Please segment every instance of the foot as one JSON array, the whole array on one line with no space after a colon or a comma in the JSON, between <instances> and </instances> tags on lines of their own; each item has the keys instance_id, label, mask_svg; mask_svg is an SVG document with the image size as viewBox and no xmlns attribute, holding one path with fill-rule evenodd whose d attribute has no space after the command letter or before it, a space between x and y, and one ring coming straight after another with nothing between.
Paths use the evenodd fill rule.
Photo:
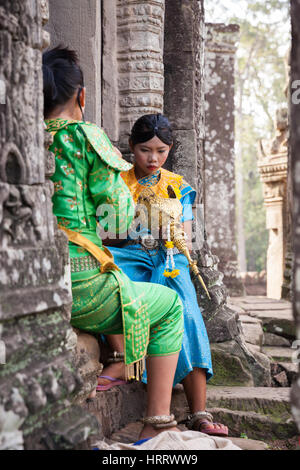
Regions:
<instances>
[{"instance_id":1,"label":"foot","mask_svg":"<svg viewBox=\"0 0 300 470\"><path fill-rule=\"evenodd\" d=\"M122 361L118 363L113 363L104 368L101 374L101 375L105 376L109 376L115 379L125 380L125 365ZM100 378L99 376L98 381L98 385L107 385L111 382L110 381L109 379Z\"/></svg>"},{"instance_id":2,"label":"foot","mask_svg":"<svg viewBox=\"0 0 300 470\"><path fill-rule=\"evenodd\" d=\"M224 437L228 436L228 427L220 423L214 423L207 420L200 419L195 421L192 427L192 430L215 436L220 436Z\"/></svg>"},{"instance_id":3,"label":"foot","mask_svg":"<svg viewBox=\"0 0 300 470\"><path fill-rule=\"evenodd\" d=\"M148 424L146 426L145 424L139 436L139 440L148 438L152 438L163 432L168 431L182 432L177 427L165 428L156 429L152 426Z\"/></svg>"}]
</instances>

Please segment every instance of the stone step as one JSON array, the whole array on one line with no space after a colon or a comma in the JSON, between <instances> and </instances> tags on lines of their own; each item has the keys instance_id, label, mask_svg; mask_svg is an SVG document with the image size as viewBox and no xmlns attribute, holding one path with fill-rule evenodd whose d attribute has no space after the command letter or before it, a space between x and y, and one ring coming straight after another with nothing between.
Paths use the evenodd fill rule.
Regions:
<instances>
[{"instance_id":1,"label":"stone step","mask_svg":"<svg viewBox=\"0 0 300 470\"><path fill-rule=\"evenodd\" d=\"M243 432L250 438L262 440L268 435L268 440L279 439L284 439L295 436L297 432L296 426L292 418L290 406L290 388L254 387L216 387L208 386L207 393L207 409L214 414L214 419L227 425L230 430L230 436L240 437ZM184 420L187 412L187 405L183 390L179 388L173 393L172 410L178 421Z\"/></svg>"},{"instance_id":2,"label":"stone step","mask_svg":"<svg viewBox=\"0 0 300 470\"><path fill-rule=\"evenodd\" d=\"M81 405L97 418L99 425L98 434L94 437L100 441L104 438L108 438L119 429L131 422L135 422L143 416L146 408L146 389L145 385L139 382L134 382L134 383L118 386L116 386L106 391L97 392L96 397Z\"/></svg>"},{"instance_id":3,"label":"stone step","mask_svg":"<svg viewBox=\"0 0 300 470\"><path fill-rule=\"evenodd\" d=\"M263 328L264 332L276 334L291 339L295 338L295 325L293 316L291 310L273 310L267 311L255 310L251 310L250 315L262 321Z\"/></svg>"},{"instance_id":4,"label":"stone step","mask_svg":"<svg viewBox=\"0 0 300 470\"><path fill-rule=\"evenodd\" d=\"M208 386L207 395L207 409L214 413L214 419L227 425L230 430L230 436L239 438L244 433L248 438L260 440L266 436L264 440L281 439L292 437L298 433L291 416L290 407L290 388L252 387L218 387ZM131 429L126 427L131 423L136 423L144 414L146 407L146 387L140 383L133 383L128 385L118 386L104 392L97 392L96 398L85 405L89 412L95 415L101 425L98 434L94 439L101 440L105 437L118 436L116 439L123 442L118 434L118 430L126 428L127 438L132 441L136 440L136 436ZM188 406L182 385L177 385L173 391L171 410L175 415L178 422L183 421L188 413Z\"/></svg>"},{"instance_id":5,"label":"stone step","mask_svg":"<svg viewBox=\"0 0 300 470\"><path fill-rule=\"evenodd\" d=\"M291 416L290 411L290 388L255 387L212 387L208 386L207 393L207 406L211 408L226 408L232 410L254 412L267 415L289 418Z\"/></svg>"},{"instance_id":6,"label":"stone step","mask_svg":"<svg viewBox=\"0 0 300 470\"><path fill-rule=\"evenodd\" d=\"M281 362L291 363L293 355L294 353L295 355L295 350L289 347L281 347L269 346L265 346L262 348L262 352L268 356L272 361Z\"/></svg>"},{"instance_id":7,"label":"stone step","mask_svg":"<svg viewBox=\"0 0 300 470\"><path fill-rule=\"evenodd\" d=\"M271 333L269 333L265 332L263 336L263 345L266 346L287 347L291 347L291 342L287 339L281 336Z\"/></svg>"},{"instance_id":8,"label":"stone step","mask_svg":"<svg viewBox=\"0 0 300 470\"><path fill-rule=\"evenodd\" d=\"M292 304L285 300L280 300L270 299L263 297L245 296L247 297L240 297L230 298L229 302L234 310L239 314L241 322L242 321L248 322L246 316L250 316L255 318L261 320L265 332L272 333L283 336L289 339L295 338L295 328L292 310Z\"/></svg>"},{"instance_id":9,"label":"stone step","mask_svg":"<svg viewBox=\"0 0 300 470\"><path fill-rule=\"evenodd\" d=\"M132 443L137 441L143 425L139 422L134 422L136 423L131 423L126 426L112 435L110 440L113 442ZM268 450L268 446L265 442L250 439L246 439L238 437L228 437L235 445L239 447L243 450ZM179 428L184 431L188 429L184 426L179 424Z\"/></svg>"},{"instance_id":10,"label":"stone step","mask_svg":"<svg viewBox=\"0 0 300 470\"><path fill-rule=\"evenodd\" d=\"M243 297L230 297L229 299L229 303L230 303L240 306L244 309L244 305L251 305L255 304L260 305L267 305L265 304L277 306L278 305L289 306L292 304L288 301L283 299L275 299L269 298L265 296L245 296Z\"/></svg>"}]
</instances>

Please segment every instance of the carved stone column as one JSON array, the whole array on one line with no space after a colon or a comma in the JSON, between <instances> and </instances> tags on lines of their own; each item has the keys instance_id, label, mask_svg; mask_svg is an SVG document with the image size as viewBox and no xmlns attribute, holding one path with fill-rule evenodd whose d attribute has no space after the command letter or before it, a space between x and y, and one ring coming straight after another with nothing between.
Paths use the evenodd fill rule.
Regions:
<instances>
[{"instance_id":1,"label":"carved stone column","mask_svg":"<svg viewBox=\"0 0 300 470\"><path fill-rule=\"evenodd\" d=\"M0 76L5 84L5 103L1 105L0 115L0 340L5 349L5 363L0 365L0 449L70 449L86 441L95 423L82 409L71 406L70 398L80 390L81 382L73 367L71 351L76 345L70 324L70 311L71 295L68 271L68 250L65 236L56 230L56 222L53 216L51 199L54 185L44 176L50 176L54 169L54 157L43 148L49 146L49 140L44 142L42 64L41 49L47 45L49 36L43 32L42 26L47 21L48 3L44 0L8 0L0 2Z\"/></svg>"},{"instance_id":2,"label":"carved stone column","mask_svg":"<svg viewBox=\"0 0 300 470\"><path fill-rule=\"evenodd\" d=\"M137 0L117 0L117 36L118 40L117 49L118 71L119 112L119 143L121 150L126 152L128 148L128 139L131 128L137 118L145 114L163 112L164 75L163 58L164 0L152 0L135 2Z\"/></svg>"},{"instance_id":3,"label":"carved stone column","mask_svg":"<svg viewBox=\"0 0 300 470\"><path fill-rule=\"evenodd\" d=\"M204 176L205 180L204 193L204 203L206 227L209 243L213 251L219 259L219 269L224 275L224 282L231 295L244 295L244 289L238 270L236 232L235 169L235 104L234 100L235 92L235 57L237 45L239 38L239 26L234 24L230 25L218 24L207 24L206 53L205 106L205 143Z\"/></svg>"},{"instance_id":4,"label":"carved stone column","mask_svg":"<svg viewBox=\"0 0 300 470\"><path fill-rule=\"evenodd\" d=\"M292 238L294 262L293 279L293 308L296 326L298 340L300 341L300 239L299 235L300 231L300 155L299 151L300 145L300 114L299 91L300 63L300 26L299 22L300 12L300 4L299 0L291 0L292 36L291 69L291 92L292 96L291 105L290 128L291 136L290 140L291 162L291 167L293 194L293 231ZM300 433L300 370L298 370L298 378L294 382L291 395L292 411ZM299 364L299 354L298 356L298 366Z\"/></svg>"},{"instance_id":5,"label":"carved stone column","mask_svg":"<svg viewBox=\"0 0 300 470\"><path fill-rule=\"evenodd\" d=\"M266 210L266 226L269 231L269 242L267 256L267 296L270 298L281 299L284 272L286 243L287 221L287 185L288 151L287 145L288 133L287 109L278 109L275 126L276 128L276 134L273 140L267 143L262 142L260 148L259 162L258 166L263 184L264 198Z\"/></svg>"}]
</instances>

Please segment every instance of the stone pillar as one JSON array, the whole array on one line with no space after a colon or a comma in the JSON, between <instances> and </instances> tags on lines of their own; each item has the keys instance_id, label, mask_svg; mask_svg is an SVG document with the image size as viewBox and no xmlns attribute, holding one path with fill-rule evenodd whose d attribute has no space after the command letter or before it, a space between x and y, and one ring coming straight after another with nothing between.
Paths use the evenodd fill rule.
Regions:
<instances>
[{"instance_id":1,"label":"stone pillar","mask_svg":"<svg viewBox=\"0 0 300 470\"><path fill-rule=\"evenodd\" d=\"M276 134L273 140L267 143L261 142L258 166L263 184L264 198L266 210L266 226L269 231L269 242L267 256L267 297L277 299L281 298L284 275L285 258L287 223L287 185L288 151L287 145L288 133L287 108L278 109L275 124Z\"/></svg>"},{"instance_id":2,"label":"stone pillar","mask_svg":"<svg viewBox=\"0 0 300 470\"><path fill-rule=\"evenodd\" d=\"M201 1L190 1L166 0L166 7L165 45L164 50L165 80L165 88L164 111L171 121L175 138L174 146L167 163L167 168L184 176L194 188L198 188L198 202L202 202L202 185L203 150L204 132L203 85L204 63L204 38L203 5Z\"/></svg>"},{"instance_id":3,"label":"stone pillar","mask_svg":"<svg viewBox=\"0 0 300 470\"><path fill-rule=\"evenodd\" d=\"M138 2L134 0L117 0L117 36L118 42L117 46L119 109L119 145L121 150L125 152L128 150L128 140L131 128L135 121L144 114L148 114L162 112L163 108L164 77L163 60L164 0L142 0Z\"/></svg>"},{"instance_id":4,"label":"stone pillar","mask_svg":"<svg viewBox=\"0 0 300 470\"><path fill-rule=\"evenodd\" d=\"M227 26L223 24L207 24L206 55L205 108L205 139L204 180L204 205L206 229L210 246L219 259L219 269L224 275L223 281L231 295L244 295L244 288L238 270L236 234L235 187L235 104L234 100L235 94L235 57L237 45L239 38L239 26L234 24Z\"/></svg>"},{"instance_id":5,"label":"stone pillar","mask_svg":"<svg viewBox=\"0 0 300 470\"><path fill-rule=\"evenodd\" d=\"M291 93L292 97L291 104L290 129L291 136L290 140L291 162L291 167L293 194L293 232L292 236L294 263L293 282L293 308L296 326L298 340L300 340L300 239L299 235L300 229L300 155L299 151L300 145L300 109L299 90L300 68L300 26L299 22L300 12L300 0L291 0L292 36L291 69ZM291 395L292 411L300 433L300 370L297 378L294 382Z\"/></svg>"},{"instance_id":6,"label":"stone pillar","mask_svg":"<svg viewBox=\"0 0 300 470\"><path fill-rule=\"evenodd\" d=\"M61 44L77 51L78 52L81 65L84 71L85 83L87 90L86 119L101 126L101 105L102 101L101 78L102 35L101 16L102 0L49 0L50 14L50 19L47 28L51 35L51 47Z\"/></svg>"},{"instance_id":7,"label":"stone pillar","mask_svg":"<svg viewBox=\"0 0 300 470\"><path fill-rule=\"evenodd\" d=\"M5 85L5 99L0 109L0 267L0 382L0 449L71 449L86 441L95 424L91 417L77 407L71 407L70 398L80 390L81 384L80 378L74 371L71 352L76 344L70 324L70 311L71 295L68 268L68 251L66 238L57 228L52 212L51 198L54 185L47 179L54 171L54 157L43 148L48 147L50 134L44 144L42 64L41 49L48 45L49 36L43 32L42 26L47 20L49 3L45 0L16 0L12 2L7 0L0 3L0 76Z\"/></svg>"}]
</instances>

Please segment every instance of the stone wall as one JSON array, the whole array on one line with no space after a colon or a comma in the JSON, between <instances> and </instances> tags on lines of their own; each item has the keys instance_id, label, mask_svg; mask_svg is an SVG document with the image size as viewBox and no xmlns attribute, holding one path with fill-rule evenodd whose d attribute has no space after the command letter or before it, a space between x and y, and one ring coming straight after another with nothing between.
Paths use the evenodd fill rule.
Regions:
<instances>
[{"instance_id":1,"label":"stone wall","mask_svg":"<svg viewBox=\"0 0 300 470\"><path fill-rule=\"evenodd\" d=\"M71 399L81 389L81 380L74 368L72 356L72 351L76 343L70 324L71 295L68 271L69 265L67 243L64 235L57 231L52 211L51 197L53 192L52 183L47 179L54 171L54 158L44 147L50 145L49 136L44 140L41 49L49 44L49 38L42 28L48 17L48 5L46 1L2 0L0 4L0 76L5 85L6 93L0 109L0 223L0 335L2 355L0 369L0 449L69 449L81 445L96 426L95 421L78 407L71 407Z\"/></svg>"},{"instance_id":2,"label":"stone wall","mask_svg":"<svg viewBox=\"0 0 300 470\"><path fill-rule=\"evenodd\" d=\"M205 147L204 170L204 201L205 219L208 242L214 253L219 259L219 269L224 275L223 281L231 295L243 295L244 289L238 270L236 234L235 173L235 72L235 56L240 29L238 25L207 24L206 53L205 98Z\"/></svg>"},{"instance_id":3,"label":"stone wall","mask_svg":"<svg viewBox=\"0 0 300 470\"><path fill-rule=\"evenodd\" d=\"M85 73L85 85L87 89L86 118L89 121L94 122L101 126L101 117L102 95L101 90L102 86L101 79L102 30L101 23L102 0L49 0L50 17L49 22L46 27L50 33L51 39L51 47L61 44L77 51L78 53L81 65Z\"/></svg>"},{"instance_id":4,"label":"stone wall","mask_svg":"<svg viewBox=\"0 0 300 470\"><path fill-rule=\"evenodd\" d=\"M293 293L293 307L298 339L300 340L300 240L299 236L300 226L300 155L299 151L300 145L300 114L299 91L300 69L300 28L299 24L300 10L300 0L291 0L292 29L292 41L291 64L291 83L292 87L291 91L292 97L291 107L290 126L291 173L293 177L292 181L293 191L293 234L292 238L294 258ZM292 405L292 411L300 433L300 373L297 380L293 384L291 397Z\"/></svg>"}]
</instances>

